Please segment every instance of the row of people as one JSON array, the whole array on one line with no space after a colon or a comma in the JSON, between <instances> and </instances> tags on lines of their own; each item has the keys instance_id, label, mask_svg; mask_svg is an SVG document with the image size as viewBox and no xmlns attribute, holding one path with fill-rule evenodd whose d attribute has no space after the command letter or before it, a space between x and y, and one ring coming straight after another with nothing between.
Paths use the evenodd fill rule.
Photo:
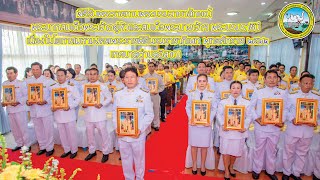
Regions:
<instances>
[{"instance_id":1,"label":"row of people","mask_svg":"<svg viewBox=\"0 0 320 180\"><path fill-rule=\"evenodd\" d=\"M214 133L215 145L220 148L219 150L222 155L225 168L225 179L229 179L231 176L235 176L233 166L236 157L241 156L244 142L247 137L246 133L250 123L254 123L255 141L255 148L253 156L253 178L258 179L260 173L265 165L267 175L272 179L278 179L275 175L275 164L277 148L276 147L279 140L280 130L284 123L273 125L265 125L261 123L262 100L266 98L272 98L283 99L284 103L284 108L283 119L288 126L286 131L283 162L284 164L284 172L283 179L288 179L289 175L296 179L300 179L300 175L304 166L306 156L311 144L313 133L314 125L299 125L295 123L296 105L296 99L301 98L314 99L319 101L319 95L318 91L313 90L314 80L314 76L307 73L301 77L299 82L300 88L288 95L288 91L278 87L278 72L274 70L268 70L264 77L264 86L256 88L252 80L256 80L259 73L253 69L249 71L249 80L243 85L238 81L232 81L233 72L233 68L226 65L223 69L226 79L222 82L211 85L212 79L205 74L201 74L194 78L189 79L187 88L194 87L189 91L187 104L186 108L189 119L191 118L191 104L192 100L200 100L203 95L203 99L211 101L211 116L216 116L216 120L214 124ZM212 137L210 137L210 125L194 127L194 124L189 124L189 144L191 147L193 173L196 174L197 162L196 156L197 152L196 147L200 147L202 152L201 169L201 175L205 174L206 151L202 148L208 148ZM227 131L224 128L224 110L227 105L234 105L237 104L246 106L244 129L240 131ZM245 94L244 88L253 90L253 95L249 97ZM203 72L204 62L198 65L198 72ZM222 94L228 92L229 97ZM218 106L218 113L214 110ZM199 135L201 140L199 142Z\"/></svg>"}]
</instances>

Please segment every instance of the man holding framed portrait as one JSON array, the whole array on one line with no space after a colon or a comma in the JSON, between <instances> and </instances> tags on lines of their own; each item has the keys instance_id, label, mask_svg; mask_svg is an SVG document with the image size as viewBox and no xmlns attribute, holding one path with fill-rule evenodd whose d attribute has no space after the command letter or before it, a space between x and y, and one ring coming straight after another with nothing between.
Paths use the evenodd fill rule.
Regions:
<instances>
[{"instance_id":1,"label":"man holding framed portrait","mask_svg":"<svg viewBox=\"0 0 320 180\"><path fill-rule=\"evenodd\" d=\"M49 81L46 77L42 75L42 64L38 63L39 62L35 62L31 64L33 76L27 79L26 78L26 82L29 87L35 87L35 91L33 95L38 94L36 99L38 99L36 102L29 98L26 103L30 108L30 115L32 120L34 124L35 131L40 150L36 155L41 155L46 153L46 156L51 156L54 152L54 133L53 135L54 128L54 124L53 126L54 121L53 114L51 110L51 104L49 104L51 101L50 87L53 86L52 81ZM31 97L33 91L28 91L28 97Z\"/></svg>"},{"instance_id":2,"label":"man holding framed portrait","mask_svg":"<svg viewBox=\"0 0 320 180\"><path fill-rule=\"evenodd\" d=\"M113 123L116 128L118 137L119 147L121 157L122 161L122 166L125 179L144 179L145 167L145 147L146 137L148 133L148 128L151 124L154 118L153 106L149 92L139 87L138 82L138 71L134 68L126 68L124 71L124 82L126 86L121 90L116 92L114 96L113 113ZM136 167L134 172L133 165Z\"/></svg>"},{"instance_id":3,"label":"man holding framed portrait","mask_svg":"<svg viewBox=\"0 0 320 180\"><path fill-rule=\"evenodd\" d=\"M67 76L67 71L64 69L58 69L56 73L58 83L57 83L51 87L52 95L52 109L55 121L56 121L58 129L61 142L64 152L60 157L64 158L70 155L71 159L75 158L77 154L78 146L77 132L76 123L77 118L76 117L76 112L75 108L79 105L80 101L80 95L78 90L76 86L72 86L68 84L66 74ZM58 93L58 97L56 99L56 93Z\"/></svg>"},{"instance_id":4,"label":"man holding framed portrait","mask_svg":"<svg viewBox=\"0 0 320 180\"><path fill-rule=\"evenodd\" d=\"M300 89L296 91L292 91L288 97L289 105L290 112L288 116L288 125L285 134L284 144L283 159L283 180L288 180L290 176L296 179L300 178L300 174L301 174L304 167L307 154L310 148L312 142L312 138L314 134L314 127L318 125L319 113L320 109L318 104L320 100L320 94L312 89L314 85L314 81L315 77L311 74L307 74L300 77L299 83Z\"/></svg>"},{"instance_id":5,"label":"man holding framed portrait","mask_svg":"<svg viewBox=\"0 0 320 180\"><path fill-rule=\"evenodd\" d=\"M30 151L31 147L31 143L30 138L28 132L28 124L26 106L25 104L27 99L27 88L25 82L17 80L18 70L14 67L8 67L6 70L8 80L3 83L3 92L7 94L14 102L2 102L2 106L5 107L8 114L8 118L10 122L11 130L17 145L12 151L20 150L23 145L29 148L28 151Z\"/></svg>"},{"instance_id":6,"label":"man holding framed portrait","mask_svg":"<svg viewBox=\"0 0 320 180\"><path fill-rule=\"evenodd\" d=\"M106 107L110 104L112 100L112 96L110 92L107 87L103 83L99 81L99 70L95 68L91 68L89 76L89 82L83 85L82 99L84 100L82 106L84 109L85 113L84 117L86 126L87 137L88 139L89 153L85 159L87 161L88 161L98 154L96 154L96 148L94 135L95 129L97 129L102 139L102 150L103 156L100 162L105 163L109 158L109 153L113 153L113 147L111 142L111 138L107 132L107 127L106 123L107 117L106 118L107 111Z\"/></svg>"},{"instance_id":7,"label":"man holding framed portrait","mask_svg":"<svg viewBox=\"0 0 320 180\"><path fill-rule=\"evenodd\" d=\"M144 76L143 76L146 80L147 83L151 83L146 85L148 86L148 88L150 91L151 98L153 105L153 110L155 115L152 123L152 127L156 130L154 131L159 131L160 127L160 115L159 117L160 111L159 113L160 107L160 97L159 93L163 91L165 87L161 77L159 74L155 73L155 69L156 67L155 63L151 62L148 65L148 67L149 73ZM149 81L150 78L155 78L158 80L156 81Z\"/></svg>"},{"instance_id":8,"label":"man holding framed portrait","mask_svg":"<svg viewBox=\"0 0 320 180\"><path fill-rule=\"evenodd\" d=\"M248 81L246 83L242 82L243 85L242 92L243 97L250 99L251 99L253 92L261 85L258 80L259 75L259 71L256 69L250 69L248 72Z\"/></svg>"},{"instance_id":9,"label":"man holding framed portrait","mask_svg":"<svg viewBox=\"0 0 320 180\"><path fill-rule=\"evenodd\" d=\"M266 168L265 166L267 176L271 179L277 179L276 175L274 174L276 169L276 160L277 146L280 136L280 128L284 125L283 123L287 114L288 110L287 101L287 91L277 87L278 81L278 76L277 71L273 70L268 70L264 76L265 86L254 91L253 95L251 99L251 107L256 108L253 112L253 118L255 121L254 125L255 143L255 150L253 154L253 170L252 177L257 180L262 169L264 164L266 164ZM270 115L272 123L264 123L269 116ZM284 107L280 107L282 103Z\"/></svg>"}]
</instances>

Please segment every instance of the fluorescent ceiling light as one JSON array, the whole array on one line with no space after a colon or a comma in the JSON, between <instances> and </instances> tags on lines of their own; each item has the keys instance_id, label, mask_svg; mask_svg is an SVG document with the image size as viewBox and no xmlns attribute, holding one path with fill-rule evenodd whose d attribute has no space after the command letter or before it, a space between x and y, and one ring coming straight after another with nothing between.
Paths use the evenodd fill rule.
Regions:
<instances>
[{"instance_id":1,"label":"fluorescent ceiling light","mask_svg":"<svg viewBox=\"0 0 320 180\"><path fill-rule=\"evenodd\" d=\"M249 17L249 19L252 19L252 17Z\"/></svg>"},{"instance_id":2,"label":"fluorescent ceiling light","mask_svg":"<svg viewBox=\"0 0 320 180\"><path fill-rule=\"evenodd\" d=\"M129 0L114 0L115 3L121 4L125 4L129 2Z\"/></svg>"},{"instance_id":3,"label":"fluorescent ceiling light","mask_svg":"<svg viewBox=\"0 0 320 180\"><path fill-rule=\"evenodd\" d=\"M261 5L265 5L266 3L265 2L261 2Z\"/></svg>"},{"instance_id":4,"label":"fluorescent ceiling light","mask_svg":"<svg viewBox=\"0 0 320 180\"><path fill-rule=\"evenodd\" d=\"M157 8L160 10L162 10L162 8Z\"/></svg>"},{"instance_id":5,"label":"fluorescent ceiling light","mask_svg":"<svg viewBox=\"0 0 320 180\"><path fill-rule=\"evenodd\" d=\"M237 15L239 13L237 12L230 12L228 13L227 14L227 15L232 16Z\"/></svg>"},{"instance_id":6,"label":"fluorescent ceiling light","mask_svg":"<svg viewBox=\"0 0 320 180\"><path fill-rule=\"evenodd\" d=\"M287 4L289 2L285 1L284 3Z\"/></svg>"}]
</instances>

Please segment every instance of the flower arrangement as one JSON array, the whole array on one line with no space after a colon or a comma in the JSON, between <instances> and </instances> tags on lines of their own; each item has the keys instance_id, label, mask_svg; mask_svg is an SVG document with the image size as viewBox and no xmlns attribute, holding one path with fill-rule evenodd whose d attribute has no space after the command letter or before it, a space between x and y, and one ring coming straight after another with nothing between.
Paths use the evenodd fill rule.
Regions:
<instances>
[{"instance_id":1,"label":"flower arrangement","mask_svg":"<svg viewBox=\"0 0 320 180\"><path fill-rule=\"evenodd\" d=\"M64 168L58 168L59 161L52 157L48 160L46 162L43 169L35 168L32 167L31 155L28 151L28 147L22 147L21 152L22 156L18 157L21 159L21 163L14 162L8 163L8 156L6 146L6 142L4 136L0 135L1 152L0 167L0 179L11 180L35 180L33 179L42 180L66 180L66 174ZM74 173L67 179L72 180L76 176L77 172L82 170L78 168L72 172Z\"/></svg>"}]
</instances>

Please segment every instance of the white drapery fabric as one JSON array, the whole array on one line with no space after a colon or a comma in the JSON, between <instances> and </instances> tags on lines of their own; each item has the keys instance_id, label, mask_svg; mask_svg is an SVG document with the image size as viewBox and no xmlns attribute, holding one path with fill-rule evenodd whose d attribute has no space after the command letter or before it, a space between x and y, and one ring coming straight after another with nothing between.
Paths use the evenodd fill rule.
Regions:
<instances>
[{"instance_id":1,"label":"white drapery fabric","mask_svg":"<svg viewBox=\"0 0 320 180\"><path fill-rule=\"evenodd\" d=\"M103 49L103 65L105 65L107 63L113 66L115 65L119 66L118 67L123 65L123 64L127 62L131 62L132 60L133 59L121 58L111 58L110 55L110 51L113 50L113 51L118 50L132 50L132 46L130 45L114 45L110 46L104 46Z\"/></svg>"},{"instance_id":2,"label":"white drapery fabric","mask_svg":"<svg viewBox=\"0 0 320 180\"><path fill-rule=\"evenodd\" d=\"M251 46L251 50L250 57L251 60L258 60L262 62L267 62L268 48L268 46Z\"/></svg>"},{"instance_id":3,"label":"white drapery fabric","mask_svg":"<svg viewBox=\"0 0 320 180\"><path fill-rule=\"evenodd\" d=\"M28 46L26 43L26 38L31 34L29 29L21 27L9 26L5 25L1 25L2 37L3 59L2 66L3 71L2 74L5 78L5 69L10 66L15 66L18 70L18 79L23 79L24 73L26 67L30 67L31 63L36 62L36 61L42 64L44 69L48 67L48 65L58 65L63 68L65 68L66 63L79 64L84 67L85 63L84 50L85 50L83 46ZM82 68L83 73L85 68ZM3 77L1 82L4 81Z\"/></svg>"},{"instance_id":4,"label":"white drapery fabric","mask_svg":"<svg viewBox=\"0 0 320 180\"><path fill-rule=\"evenodd\" d=\"M316 79L315 86L316 88L320 88L320 81L319 77L320 71L320 49L319 51L320 43L320 34L313 34L312 37L311 43L311 47L309 57L309 61L308 70L311 74L315 75Z\"/></svg>"},{"instance_id":5,"label":"white drapery fabric","mask_svg":"<svg viewBox=\"0 0 320 180\"><path fill-rule=\"evenodd\" d=\"M289 70L291 66L295 66L299 67L299 61L301 54L301 49L294 49L293 43L291 39L286 38L281 40L275 41L270 43L269 52L269 57L267 62L267 66L269 66L278 62L280 62L286 66L286 73L289 73Z\"/></svg>"}]
</instances>

